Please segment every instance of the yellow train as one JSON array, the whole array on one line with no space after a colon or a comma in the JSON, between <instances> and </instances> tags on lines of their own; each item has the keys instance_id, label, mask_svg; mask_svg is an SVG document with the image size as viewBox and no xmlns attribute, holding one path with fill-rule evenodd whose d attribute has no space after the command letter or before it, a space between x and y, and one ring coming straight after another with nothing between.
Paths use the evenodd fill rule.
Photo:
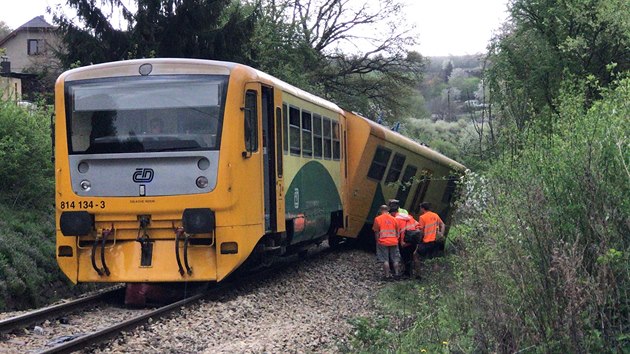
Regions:
<instances>
[{"instance_id":1,"label":"yellow train","mask_svg":"<svg viewBox=\"0 0 630 354\"><path fill-rule=\"evenodd\" d=\"M55 126L56 232L58 265L73 282L149 282L220 281L247 260L266 263L279 256L305 251L309 245L328 239L334 244L344 237L354 238L370 227L377 206L394 196L413 213L421 201L431 201L446 220L455 178L465 167L382 126L252 68L234 63L186 59L142 59L96 65L67 71L58 78L55 88L56 121Z\"/></svg>"}]
</instances>

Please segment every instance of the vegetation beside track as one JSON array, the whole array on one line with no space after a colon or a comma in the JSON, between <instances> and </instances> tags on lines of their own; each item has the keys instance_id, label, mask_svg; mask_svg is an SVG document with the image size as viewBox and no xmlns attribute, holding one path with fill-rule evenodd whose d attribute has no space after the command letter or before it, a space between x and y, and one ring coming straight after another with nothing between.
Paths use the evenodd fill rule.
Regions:
<instances>
[{"instance_id":1,"label":"vegetation beside track","mask_svg":"<svg viewBox=\"0 0 630 354\"><path fill-rule=\"evenodd\" d=\"M354 350L373 352L513 352L523 350L530 352L624 352L630 348L630 266L630 180L628 147L630 107L630 78L617 80L610 88L566 86L558 99L559 117L551 133L543 126L531 125L528 134L518 136L524 147L499 157L483 175L470 173L465 179L456 222L449 235L451 242L447 257L429 262L422 282L402 282L389 285L381 291L377 305L383 316L355 320ZM601 98L588 109L584 107L584 93L597 90ZM441 271L433 271L433 264L440 265Z\"/></svg>"},{"instance_id":2,"label":"vegetation beside track","mask_svg":"<svg viewBox=\"0 0 630 354\"><path fill-rule=\"evenodd\" d=\"M3 164L0 168L0 311L30 308L42 305L85 289L73 287L60 272L55 259L53 169L51 161L51 152L49 123L50 113L46 111L32 111L17 106L12 102L0 101L0 160Z\"/></svg>"}]
</instances>

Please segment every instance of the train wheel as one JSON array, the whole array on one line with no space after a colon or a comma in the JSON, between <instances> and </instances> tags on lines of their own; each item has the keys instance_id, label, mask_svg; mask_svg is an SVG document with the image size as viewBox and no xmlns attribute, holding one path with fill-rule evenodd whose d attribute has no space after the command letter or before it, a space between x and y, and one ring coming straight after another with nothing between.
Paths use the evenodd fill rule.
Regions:
<instances>
[{"instance_id":1,"label":"train wheel","mask_svg":"<svg viewBox=\"0 0 630 354\"><path fill-rule=\"evenodd\" d=\"M341 244L342 244L343 240L343 238L339 236L335 235L329 235L328 240L329 246L334 249L338 249Z\"/></svg>"}]
</instances>

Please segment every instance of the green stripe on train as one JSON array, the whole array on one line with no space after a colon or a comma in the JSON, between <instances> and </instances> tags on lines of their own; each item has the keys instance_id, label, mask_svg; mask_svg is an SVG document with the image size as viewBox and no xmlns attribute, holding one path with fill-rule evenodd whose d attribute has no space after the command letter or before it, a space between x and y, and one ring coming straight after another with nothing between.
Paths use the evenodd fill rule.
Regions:
<instances>
[{"instance_id":1,"label":"green stripe on train","mask_svg":"<svg viewBox=\"0 0 630 354\"><path fill-rule=\"evenodd\" d=\"M322 164L316 161L310 161L303 166L298 172L291 183L286 194L285 204L286 218L288 220L303 216L305 217L304 230L300 232L295 232L292 243L296 243L308 240L326 234L330 224L331 212L337 211L342 208L340 196L334 181L331 175Z\"/></svg>"}]
</instances>

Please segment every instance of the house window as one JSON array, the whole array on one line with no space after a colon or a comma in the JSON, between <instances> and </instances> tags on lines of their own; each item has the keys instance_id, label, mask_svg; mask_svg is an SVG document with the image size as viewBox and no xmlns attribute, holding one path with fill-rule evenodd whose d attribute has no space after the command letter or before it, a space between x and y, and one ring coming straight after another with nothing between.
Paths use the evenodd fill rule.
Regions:
<instances>
[{"instance_id":1,"label":"house window","mask_svg":"<svg viewBox=\"0 0 630 354\"><path fill-rule=\"evenodd\" d=\"M27 42L27 51L28 55L39 55L44 53L45 49L45 41L42 39L28 39Z\"/></svg>"},{"instance_id":2,"label":"house window","mask_svg":"<svg viewBox=\"0 0 630 354\"><path fill-rule=\"evenodd\" d=\"M320 159L322 158L323 153L322 146L323 148L322 141L322 116L315 114L313 116L313 147L314 157Z\"/></svg>"},{"instance_id":3,"label":"house window","mask_svg":"<svg viewBox=\"0 0 630 354\"><path fill-rule=\"evenodd\" d=\"M406 159L406 156L398 153L396 153L384 183L389 183L397 181L399 179L402 169L403 166Z\"/></svg>"},{"instance_id":4,"label":"house window","mask_svg":"<svg viewBox=\"0 0 630 354\"><path fill-rule=\"evenodd\" d=\"M367 176L372 179L379 181L382 179L384 174L391 155L391 150L378 146L377 148Z\"/></svg>"}]
</instances>

